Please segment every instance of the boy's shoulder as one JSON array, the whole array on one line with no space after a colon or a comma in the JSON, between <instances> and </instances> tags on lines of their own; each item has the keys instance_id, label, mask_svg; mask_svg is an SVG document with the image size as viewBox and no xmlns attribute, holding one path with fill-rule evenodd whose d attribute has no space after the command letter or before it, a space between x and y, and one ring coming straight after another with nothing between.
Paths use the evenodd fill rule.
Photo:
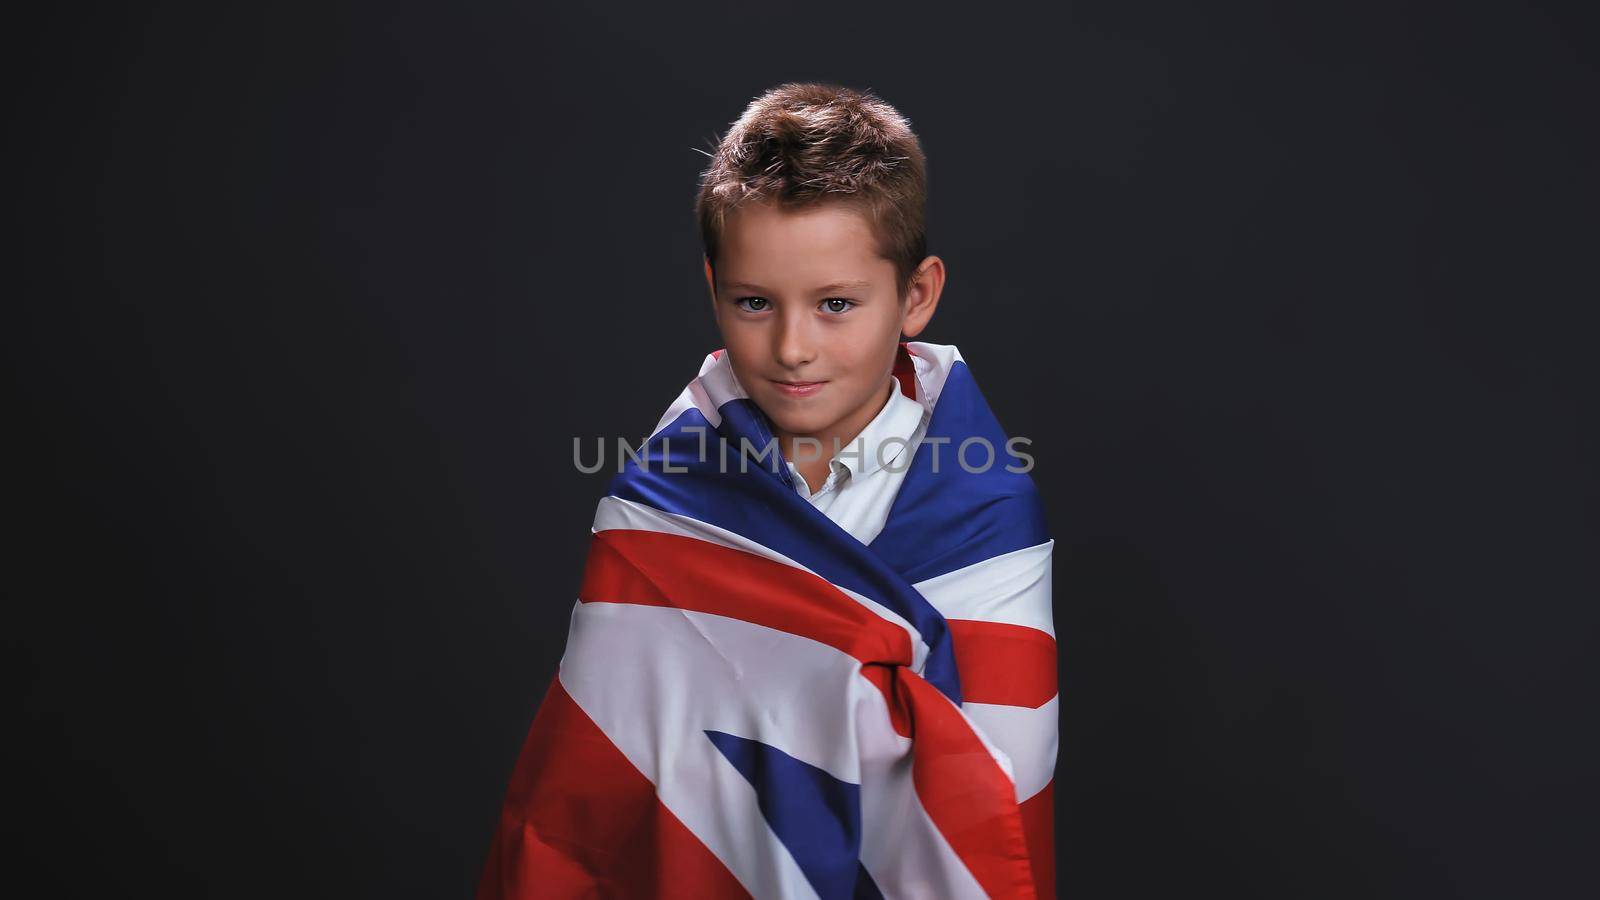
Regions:
<instances>
[{"instance_id":1,"label":"boy's shoulder","mask_svg":"<svg viewBox=\"0 0 1600 900\"><path fill-rule=\"evenodd\" d=\"M1029 473L1033 457L1020 449L1028 439L1007 437L991 410L955 346L911 343L907 347L917 362L918 389L931 397L931 414L926 433L916 449L885 528L872 544L889 562L920 580L1004 553L1044 543L1049 540L1043 501Z\"/></svg>"}]
</instances>

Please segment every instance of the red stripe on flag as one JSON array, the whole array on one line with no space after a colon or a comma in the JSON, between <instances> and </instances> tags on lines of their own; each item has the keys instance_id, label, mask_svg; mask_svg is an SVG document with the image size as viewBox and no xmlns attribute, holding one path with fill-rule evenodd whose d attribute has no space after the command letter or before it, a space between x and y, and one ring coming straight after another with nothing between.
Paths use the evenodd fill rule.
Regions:
<instances>
[{"instance_id":1,"label":"red stripe on flag","mask_svg":"<svg viewBox=\"0 0 1600 900\"><path fill-rule=\"evenodd\" d=\"M899 383L899 388L904 395L911 399L916 400L916 382L914 362L904 340L899 344L893 369L893 374Z\"/></svg>"},{"instance_id":2,"label":"red stripe on flag","mask_svg":"<svg viewBox=\"0 0 1600 900\"><path fill-rule=\"evenodd\" d=\"M900 736L909 738L912 734L911 723L906 709L895 700L893 693L894 668L890 666L876 665L863 665L859 673L875 686L884 695L892 729Z\"/></svg>"},{"instance_id":3,"label":"red stripe on flag","mask_svg":"<svg viewBox=\"0 0 1600 900\"><path fill-rule=\"evenodd\" d=\"M863 662L910 665L912 658L911 636L813 573L751 553L684 536L643 530L609 529L594 533L579 596L580 601L666 606L721 615L792 633L827 644Z\"/></svg>"},{"instance_id":4,"label":"red stripe on flag","mask_svg":"<svg viewBox=\"0 0 1600 900\"><path fill-rule=\"evenodd\" d=\"M1053 778L1045 787L1019 805L1031 861L1035 886L1040 900L1055 900L1055 864L1053 786Z\"/></svg>"},{"instance_id":5,"label":"red stripe on flag","mask_svg":"<svg viewBox=\"0 0 1600 900\"><path fill-rule=\"evenodd\" d=\"M990 898L1033 898L1037 896L1020 807L1016 801L1014 785L949 699L924 680L902 668L895 679L898 697L909 706L913 723L913 783L929 817Z\"/></svg>"},{"instance_id":6,"label":"red stripe on flag","mask_svg":"<svg viewBox=\"0 0 1600 900\"><path fill-rule=\"evenodd\" d=\"M751 896L727 868L657 797L654 786L614 745L564 689L558 677L552 680L516 763L476 896L477 900L530 900L534 898L610 896L680 898L747 898Z\"/></svg>"},{"instance_id":7,"label":"red stripe on flag","mask_svg":"<svg viewBox=\"0 0 1600 900\"><path fill-rule=\"evenodd\" d=\"M972 620L948 619L947 624L952 635L953 649L961 681L963 701L1038 708L1058 693L1057 641L1049 633L1028 626Z\"/></svg>"}]
</instances>

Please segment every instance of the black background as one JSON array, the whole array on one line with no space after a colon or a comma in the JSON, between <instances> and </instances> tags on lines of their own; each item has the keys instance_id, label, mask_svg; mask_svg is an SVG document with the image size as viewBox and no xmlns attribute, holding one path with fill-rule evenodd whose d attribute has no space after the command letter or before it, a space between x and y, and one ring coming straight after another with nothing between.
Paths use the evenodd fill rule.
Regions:
<instances>
[{"instance_id":1,"label":"black background","mask_svg":"<svg viewBox=\"0 0 1600 900\"><path fill-rule=\"evenodd\" d=\"M1030 437L1057 544L1055 590L1064 695L1057 793L1062 896L1149 897L1196 891L1247 897L1594 897L1597 624L1596 215L1595 41L1572 11L1513 4L1199 4L1116 1L1059 7L770 4L580 8L530 4L63 8L13 35L12 208L23 224L4 339L14 383L8 656L20 670L23 804L12 809L13 843L61 896L142 884L172 896L467 896L477 878L512 761L560 656L602 476L572 469L572 438L642 437L717 342L701 279L691 200L711 140L764 88L808 78L872 88L911 119L930 158L930 247L951 269L940 311L922 339L959 345L1007 432Z\"/></svg>"}]
</instances>

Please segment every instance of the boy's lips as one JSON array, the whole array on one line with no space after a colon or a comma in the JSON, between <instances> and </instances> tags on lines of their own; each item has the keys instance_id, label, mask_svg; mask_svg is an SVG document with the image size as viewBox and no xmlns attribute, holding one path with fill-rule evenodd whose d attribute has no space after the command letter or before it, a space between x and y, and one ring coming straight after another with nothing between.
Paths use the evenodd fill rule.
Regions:
<instances>
[{"instance_id":1,"label":"boy's lips","mask_svg":"<svg viewBox=\"0 0 1600 900\"><path fill-rule=\"evenodd\" d=\"M803 397L816 393L827 381L794 382L770 380L781 394L791 397Z\"/></svg>"}]
</instances>

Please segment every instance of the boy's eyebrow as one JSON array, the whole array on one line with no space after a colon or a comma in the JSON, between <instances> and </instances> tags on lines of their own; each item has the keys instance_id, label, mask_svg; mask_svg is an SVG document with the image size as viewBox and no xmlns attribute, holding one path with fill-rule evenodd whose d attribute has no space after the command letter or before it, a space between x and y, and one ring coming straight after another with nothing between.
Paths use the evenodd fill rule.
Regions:
<instances>
[{"instance_id":1,"label":"boy's eyebrow","mask_svg":"<svg viewBox=\"0 0 1600 900\"><path fill-rule=\"evenodd\" d=\"M845 290L869 289L872 285L870 281L853 280L845 280L822 285L814 290L818 293ZM745 290L760 293L768 293L765 288L751 283L739 281L723 282L723 287L732 290Z\"/></svg>"}]
</instances>

